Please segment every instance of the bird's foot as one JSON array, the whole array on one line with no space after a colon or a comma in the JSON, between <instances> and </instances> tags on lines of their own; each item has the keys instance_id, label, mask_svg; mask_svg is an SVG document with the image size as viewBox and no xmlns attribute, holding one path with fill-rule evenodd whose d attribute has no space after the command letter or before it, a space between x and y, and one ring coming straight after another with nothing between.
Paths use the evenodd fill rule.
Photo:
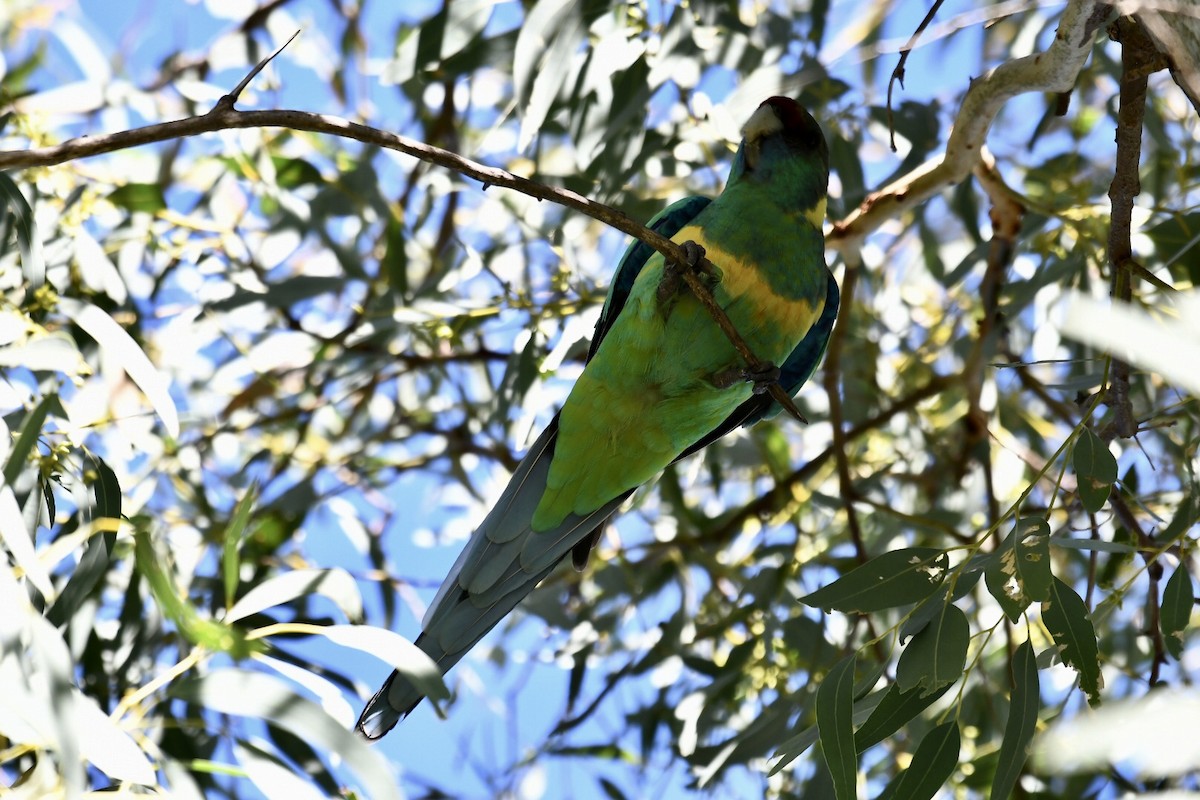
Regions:
<instances>
[{"instance_id":1,"label":"bird's foot","mask_svg":"<svg viewBox=\"0 0 1200 800\"><path fill-rule=\"evenodd\" d=\"M657 289L657 298L660 305L666 311L674 301L680 289L683 273L688 272L696 273L714 279L719 277L714 267L705 260L705 248L693 241L689 240L680 244L684 254L683 262L667 260L664 266L663 274Z\"/></svg>"},{"instance_id":2,"label":"bird's foot","mask_svg":"<svg viewBox=\"0 0 1200 800\"><path fill-rule=\"evenodd\" d=\"M776 384L781 374L781 370L773 364L767 363L762 363L748 367L733 367L717 373L711 379L712 384L718 388L727 388L739 382L753 382L753 394L760 394L766 393L772 385Z\"/></svg>"}]
</instances>

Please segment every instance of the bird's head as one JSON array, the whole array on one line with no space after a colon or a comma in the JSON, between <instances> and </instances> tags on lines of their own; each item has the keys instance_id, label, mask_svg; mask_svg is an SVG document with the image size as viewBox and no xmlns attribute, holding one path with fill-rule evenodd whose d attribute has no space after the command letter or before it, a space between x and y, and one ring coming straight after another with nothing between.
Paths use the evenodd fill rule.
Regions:
<instances>
[{"instance_id":1,"label":"bird's head","mask_svg":"<svg viewBox=\"0 0 1200 800\"><path fill-rule=\"evenodd\" d=\"M742 129L743 138L731 170L729 182L746 181L771 185L774 191L782 191L791 204L799 203L799 208L808 208L824 197L828 189L829 159L827 144L818 123L804 107L790 98L775 96L765 100L751 116Z\"/></svg>"}]
</instances>

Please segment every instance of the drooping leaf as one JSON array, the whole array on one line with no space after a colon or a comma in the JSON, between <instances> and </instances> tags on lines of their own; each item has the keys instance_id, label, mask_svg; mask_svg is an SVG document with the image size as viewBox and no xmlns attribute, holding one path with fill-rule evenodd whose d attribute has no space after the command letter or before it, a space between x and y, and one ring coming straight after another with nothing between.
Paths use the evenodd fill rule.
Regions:
<instances>
[{"instance_id":1,"label":"drooping leaf","mask_svg":"<svg viewBox=\"0 0 1200 800\"><path fill-rule=\"evenodd\" d=\"M319 800L325 796L308 781L302 778L282 759L268 752L261 747L253 746L236 740L233 746L234 752L250 780L268 800Z\"/></svg>"},{"instance_id":2,"label":"drooping leaf","mask_svg":"<svg viewBox=\"0 0 1200 800\"><path fill-rule=\"evenodd\" d=\"M1058 646L1063 662L1076 670L1080 677L1080 685L1088 699L1089 704L1094 706L1100 703L1100 691L1102 687L1096 634L1085 605L1080 597L1070 586L1055 577L1053 582L1050 599L1042 604L1042 620Z\"/></svg>"},{"instance_id":3,"label":"drooping leaf","mask_svg":"<svg viewBox=\"0 0 1200 800\"><path fill-rule=\"evenodd\" d=\"M156 785L155 771L147 755L129 734L113 721L107 713L101 709L94 699L76 691L73 695L73 729L80 738L80 751L89 762L114 780L125 781L149 786Z\"/></svg>"},{"instance_id":4,"label":"drooping leaf","mask_svg":"<svg viewBox=\"0 0 1200 800\"><path fill-rule=\"evenodd\" d=\"M20 433L13 444L3 470L4 484L11 486L16 482L39 438L50 410L56 401L56 394L47 394L26 416L22 423Z\"/></svg>"},{"instance_id":5,"label":"drooping leaf","mask_svg":"<svg viewBox=\"0 0 1200 800\"><path fill-rule=\"evenodd\" d=\"M896 683L902 692L922 687L925 694L929 694L956 681L962 676L970 637L969 624L965 614L955 605L947 604L942 607L942 613L937 616L909 642L899 660L896 672Z\"/></svg>"},{"instance_id":6,"label":"drooping leaf","mask_svg":"<svg viewBox=\"0 0 1200 800\"><path fill-rule=\"evenodd\" d=\"M345 613L348 619L355 622L362 620L362 598L356 582L350 574L340 568L291 570L271 578L257 585L230 607L224 618L226 622L235 622L272 607L284 604L303 596L318 594L329 598Z\"/></svg>"},{"instance_id":7,"label":"drooping leaf","mask_svg":"<svg viewBox=\"0 0 1200 800\"><path fill-rule=\"evenodd\" d=\"M539 0L528 13L517 40L513 71L515 95L518 99L522 121L517 148L524 150L532 141L542 126L560 87L570 76L569 61L584 36L580 5L570 0Z\"/></svg>"},{"instance_id":8,"label":"drooping leaf","mask_svg":"<svg viewBox=\"0 0 1200 800\"><path fill-rule=\"evenodd\" d=\"M186 639L195 644L217 652L226 653L236 659L245 658L263 648L261 642L248 640L244 632L232 626L201 617L193 606L179 593L169 572L161 563L152 543L149 532L140 527L135 533L135 561L137 569L150 587L156 601L163 612L177 627Z\"/></svg>"},{"instance_id":9,"label":"drooping leaf","mask_svg":"<svg viewBox=\"0 0 1200 800\"><path fill-rule=\"evenodd\" d=\"M952 719L934 728L923 737L908 767L902 774L893 793L893 797L908 800L929 800L943 787L958 764L961 740L957 721Z\"/></svg>"},{"instance_id":10,"label":"drooping leaf","mask_svg":"<svg viewBox=\"0 0 1200 800\"><path fill-rule=\"evenodd\" d=\"M201 676L192 677L173 683L168 691L170 695L196 704L217 713L258 718L270 721L304 738L325 752L337 755L357 774L369 796L389 800L399 800L400 794L379 750L373 750L339 721L306 698L297 694L286 684L268 674L235 668L222 668Z\"/></svg>"},{"instance_id":11,"label":"drooping leaf","mask_svg":"<svg viewBox=\"0 0 1200 800\"><path fill-rule=\"evenodd\" d=\"M223 573L226 608L232 608L238 585L238 556L242 539L257 495L257 484L252 483L236 506L232 519L225 531L222 551Z\"/></svg>"},{"instance_id":12,"label":"drooping leaf","mask_svg":"<svg viewBox=\"0 0 1200 800\"><path fill-rule=\"evenodd\" d=\"M857 655L853 653L837 663L827 674L817 691L816 706L816 717L823 756L831 775L838 800L852 800L856 797L857 757L854 745L853 718L854 673Z\"/></svg>"},{"instance_id":13,"label":"drooping leaf","mask_svg":"<svg viewBox=\"0 0 1200 800\"><path fill-rule=\"evenodd\" d=\"M1040 686L1035 656L1031 642L1027 640L1018 647L1013 659L1013 690L1010 697L1009 712L1000 748L996 770L991 787L991 800L1006 800L1011 797L1029 754L1029 747L1035 732L1040 704Z\"/></svg>"},{"instance_id":14,"label":"drooping leaf","mask_svg":"<svg viewBox=\"0 0 1200 800\"><path fill-rule=\"evenodd\" d=\"M167 432L173 437L179 437L178 412L169 390L169 382L163 374L158 371L133 338L103 310L96 306L73 299L64 297L58 300L59 308L116 360L145 395L162 421Z\"/></svg>"},{"instance_id":15,"label":"drooping leaf","mask_svg":"<svg viewBox=\"0 0 1200 800\"><path fill-rule=\"evenodd\" d=\"M1048 598L1052 577L1049 553L1050 531L1046 520L1036 517L1017 519L1013 530L993 556L985 572L986 585L1011 622L1016 623L1031 602Z\"/></svg>"},{"instance_id":16,"label":"drooping leaf","mask_svg":"<svg viewBox=\"0 0 1200 800\"><path fill-rule=\"evenodd\" d=\"M355 649L374 656L401 672L432 702L450 698L450 693L435 662L414 644L407 639L387 629L362 625L330 625L316 627L315 633L338 645Z\"/></svg>"},{"instance_id":17,"label":"drooping leaf","mask_svg":"<svg viewBox=\"0 0 1200 800\"><path fill-rule=\"evenodd\" d=\"M1080 498L1085 508L1092 513L1098 512L1107 500L1112 486L1117 477L1117 463L1106 445L1090 428L1085 428L1077 438L1073 453L1073 462L1077 478L1077 484Z\"/></svg>"},{"instance_id":18,"label":"drooping leaf","mask_svg":"<svg viewBox=\"0 0 1200 800\"><path fill-rule=\"evenodd\" d=\"M949 690L953 684L949 682L933 692L925 692L921 686L904 691L894 682L887 690L874 710L855 733L856 750L860 753L890 736L916 717Z\"/></svg>"},{"instance_id":19,"label":"drooping leaf","mask_svg":"<svg viewBox=\"0 0 1200 800\"><path fill-rule=\"evenodd\" d=\"M346 287L347 279L341 276L296 275L270 285L263 291L238 290L228 297L212 303L209 307L216 311L230 311L257 302L261 302L273 308L288 309L297 303L329 293L335 293Z\"/></svg>"},{"instance_id":20,"label":"drooping leaf","mask_svg":"<svg viewBox=\"0 0 1200 800\"><path fill-rule=\"evenodd\" d=\"M1173 265L1177 275L1189 276L1194 285L1200 278L1200 269L1196 255L1200 250L1200 213L1166 215L1164 221L1145 230L1145 232L1153 244L1160 259Z\"/></svg>"},{"instance_id":21,"label":"drooping leaf","mask_svg":"<svg viewBox=\"0 0 1200 800\"><path fill-rule=\"evenodd\" d=\"M121 488L114 472L102 458L88 452L89 460L96 472L92 485L95 502L93 517L94 524L104 520L110 521L114 525L104 525L100 533L89 539L78 564L56 601L47 612L47 619L56 626L62 626L72 618L109 569L116 540L116 525L121 518L122 496Z\"/></svg>"},{"instance_id":22,"label":"drooping leaf","mask_svg":"<svg viewBox=\"0 0 1200 800\"><path fill-rule=\"evenodd\" d=\"M22 260L22 272L26 284L33 290L40 288L45 282L46 269L41 242L34 220L33 212L21 191L6 172L0 172L0 209L6 208L15 220L16 237Z\"/></svg>"},{"instance_id":23,"label":"drooping leaf","mask_svg":"<svg viewBox=\"0 0 1200 800\"><path fill-rule=\"evenodd\" d=\"M775 759L769 774L773 775L785 768L819 740L819 731L816 724L807 727L778 746L775 753ZM854 701L852 719L854 725L864 724L885 698L886 690L879 690Z\"/></svg>"},{"instance_id":24,"label":"drooping leaf","mask_svg":"<svg viewBox=\"0 0 1200 800\"><path fill-rule=\"evenodd\" d=\"M38 558L33 537L21 512L21 508L11 487L4 483L0 488L0 543L7 547L13 561L23 572L26 579L46 598L53 598L54 588L49 574Z\"/></svg>"},{"instance_id":25,"label":"drooping leaf","mask_svg":"<svg viewBox=\"0 0 1200 800\"><path fill-rule=\"evenodd\" d=\"M1185 562L1181 562L1172 573L1165 586L1160 612L1160 623L1166 646L1169 652L1178 660L1182 659L1183 649L1183 639L1181 635L1189 626L1195 600L1193 583Z\"/></svg>"}]
</instances>

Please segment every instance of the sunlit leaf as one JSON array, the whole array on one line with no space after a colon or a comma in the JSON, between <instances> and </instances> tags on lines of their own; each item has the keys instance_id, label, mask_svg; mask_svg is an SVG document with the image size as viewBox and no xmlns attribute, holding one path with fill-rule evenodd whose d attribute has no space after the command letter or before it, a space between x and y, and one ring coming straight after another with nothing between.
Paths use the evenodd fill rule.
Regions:
<instances>
[{"instance_id":1,"label":"sunlit leaf","mask_svg":"<svg viewBox=\"0 0 1200 800\"><path fill-rule=\"evenodd\" d=\"M259 748L235 742L234 751L247 776L268 800L321 800L326 796L310 783L297 775L294 770L280 758L272 757Z\"/></svg>"},{"instance_id":2,"label":"sunlit leaf","mask_svg":"<svg viewBox=\"0 0 1200 800\"><path fill-rule=\"evenodd\" d=\"M1200 394L1200 375L1190 366L1200 362L1200 338L1196 334L1195 321L1200 318L1200 293L1193 291L1172 296L1178 317L1173 319L1154 317L1128 305L1102 302L1078 293L1068 294L1061 328L1064 335L1102 349L1142 368L1158 372L1166 379L1195 394Z\"/></svg>"},{"instance_id":3,"label":"sunlit leaf","mask_svg":"<svg viewBox=\"0 0 1200 800\"><path fill-rule=\"evenodd\" d=\"M293 732L329 753L337 754L358 776L371 797L398 800L400 795L380 753L305 698L291 691L286 684L266 674L233 668L226 668L173 683L170 690L172 696L194 702L217 713L258 718L270 721Z\"/></svg>"},{"instance_id":4,"label":"sunlit leaf","mask_svg":"<svg viewBox=\"0 0 1200 800\"><path fill-rule=\"evenodd\" d=\"M107 352L111 354L133 381L143 392L162 421L167 432L173 437L179 436L178 412L169 390L169 382L153 365L134 339L104 311L97 307L74 299L63 297L58 302L60 310L85 331Z\"/></svg>"},{"instance_id":5,"label":"sunlit leaf","mask_svg":"<svg viewBox=\"0 0 1200 800\"><path fill-rule=\"evenodd\" d=\"M847 612L868 612L897 607L920 601L937 589L945 577L948 567L948 557L944 551L933 548L906 548L885 553L872 559L817 591L800 598L800 602L810 606Z\"/></svg>"},{"instance_id":6,"label":"sunlit leaf","mask_svg":"<svg viewBox=\"0 0 1200 800\"><path fill-rule=\"evenodd\" d=\"M79 737L81 754L95 767L113 779L151 786L156 784L155 770L147 755L127 732L118 727L94 700L77 692L74 696L74 721L73 729Z\"/></svg>"},{"instance_id":7,"label":"sunlit leaf","mask_svg":"<svg viewBox=\"0 0 1200 800\"><path fill-rule=\"evenodd\" d=\"M235 622L272 607L288 603L298 598L316 594L324 596L333 601L351 621L362 620L362 599L356 582L346 571L337 568L321 569L291 570L278 575L254 587L229 609L224 618L226 622ZM249 492L243 499L242 504L250 496Z\"/></svg>"},{"instance_id":8,"label":"sunlit leaf","mask_svg":"<svg viewBox=\"0 0 1200 800\"><path fill-rule=\"evenodd\" d=\"M0 486L0 542L7 548L13 559L29 581L46 599L54 598L54 589L49 575L37 555L33 538L27 526L11 487L6 484Z\"/></svg>"}]
</instances>

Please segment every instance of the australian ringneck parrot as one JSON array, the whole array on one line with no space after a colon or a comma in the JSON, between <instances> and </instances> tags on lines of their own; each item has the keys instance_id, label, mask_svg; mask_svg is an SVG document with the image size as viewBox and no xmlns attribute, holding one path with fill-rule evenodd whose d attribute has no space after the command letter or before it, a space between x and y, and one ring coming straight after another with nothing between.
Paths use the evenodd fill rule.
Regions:
<instances>
[{"instance_id":1,"label":"australian ringneck parrot","mask_svg":"<svg viewBox=\"0 0 1200 800\"><path fill-rule=\"evenodd\" d=\"M462 551L427 612L417 644L445 673L571 552L576 566L583 567L604 523L635 489L674 461L696 451L734 429L778 412L780 406L750 380L731 382L726 376L747 373L733 346L685 285L667 295L660 290L666 268L663 256L636 240L625 252L603 308L585 368L560 411L519 464L504 492ZM819 125L803 107L789 98L771 97L748 120L724 190L716 199L693 196L675 203L653 218L650 227L679 243L695 242L717 268L712 293L755 356L780 368L778 383L792 396L808 380L824 352L838 310L839 290L825 264L823 232L828 178L828 150ZM382 736L419 703L423 695L399 672L393 672L363 711L356 728L371 740Z\"/></svg>"}]
</instances>

